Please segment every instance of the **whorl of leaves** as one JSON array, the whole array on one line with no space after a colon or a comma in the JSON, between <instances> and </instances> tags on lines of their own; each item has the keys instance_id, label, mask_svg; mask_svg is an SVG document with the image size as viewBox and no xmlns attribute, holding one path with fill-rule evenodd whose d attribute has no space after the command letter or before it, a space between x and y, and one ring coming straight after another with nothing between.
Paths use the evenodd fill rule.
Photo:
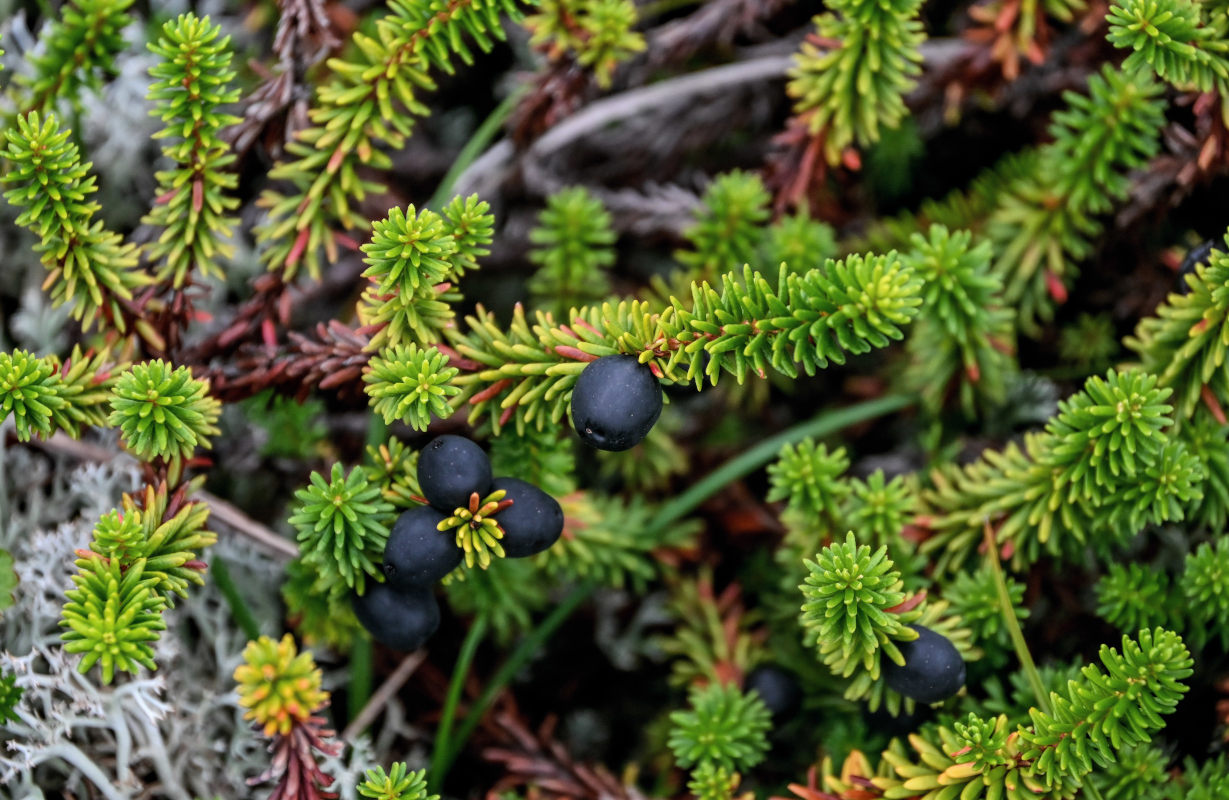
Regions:
<instances>
[{"instance_id":1,"label":"whorl of leaves","mask_svg":"<svg viewBox=\"0 0 1229 800\"><path fill-rule=\"evenodd\" d=\"M438 796L428 793L424 770L409 771L405 762L394 762L387 773L381 765L367 771L365 779L357 788L360 796L374 800L437 800Z\"/></svg>"},{"instance_id":2,"label":"whorl of leaves","mask_svg":"<svg viewBox=\"0 0 1229 800\"><path fill-rule=\"evenodd\" d=\"M917 638L917 633L906 626L909 617L888 611L904 602L903 584L884 546L873 552L869 546L858 544L853 533L849 531L843 543L834 542L805 563L809 573L801 589L805 601L802 607L801 622L811 633L816 641L821 659L843 677L851 676L859 667L872 672L877 677L880 664L878 656L881 649L898 663L904 662L893 640L909 641Z\"/></svg>"},{"instance_id":3,"label":"whorl of leaves","mask_svg":"<svg viewBox=\"0 0 1229 800\"><path fill-rule=\"evenodd\" d=\"M472 196L466 199L456 197L441 215L428 209L392 208L385 219L374 223L371 241L362 246L368 268L363 274L373 283L364 293L358 310L364 325L376 327L369 346L373 350L392 344L416 344L427 346L441 339L443 330L453 323L454 313L450 304L461 299L454 284L465 271L476 268L477 258L488 253L484 246L491 241L493 226L488 204Z\"/></svg>"},{"instance_id":4,"label":"whorl of leaves","mask_svg":"<svg viewBox=\"0 0 1229 800\"><path fill-rule=\"evenodd\" d=\"M262 728L265 736L288 735L295 726L307 724L311 716L329 700L329 693L322 689L322 676L309 651L299 652L291 635L286 633L278 642L266 636L248 642L243 653L243 661L234 672L240 706L245 708L244 718L253 721Z\"/></svg>"},{"instance_id":5,"label":"whorl of leaves","mask_svg":"<svg viewBox=\"0 0 1229 800\"><path fill-rule=\"evenodd\" d=\"M1053 714L1032 710L1033 729L1020 732L1025 755L1032 763L1030 768L1052 788L1067 775L1083 775L1096 766L1104 767L1113 761L1117 748L1146 744L1164 724L1162 716L1172 712L1188 688L1180 682L1191 675L1193 661L1180 635L1159 628L1140 630L1136 639L1123 635L1121 651L1102 645L1100 652L1101 667L1091 663L1081 670L1081 680L1069 685L1065 693L1052 693Z\"/></svg>"},{"instance_id":6,"label":"whorl of leaves","mask_svg":"<svg viewBox=\"0 0 1229 800\"><path fill-rule=\"evenodd\" d=\"M119 427L125 446L139 458L145 461L161 458L174 462L189 458L197 446L211 447L209 436L221 433L215 425L220 415L222 403L208 394L209 386L206 381L194 379L191 371L187 366L173 367L160 359L134 365L118 377L114 385L109 424Z\"/></svg>"},{"instance_id":7,"label":"whorl of leaves","mask_svg":"<svg viewBox=\"0 0 1229 800\"><path fill-rule=\"evenodd\" d=\"M1164 571L1134 563L1124 564L1116 562L1109 564L1105 575L1100 578L1095 587L1098 602L1097 614L1121 631L1130 632L1168 623L1171 595L1170 579Z\"/></svg>"},{"instance_id":8,"label":"whorl of leaves","mask_svg":"<svg viewBox=\"0 0 1229 800\"><path fill-rule=\"evenodd\" d=\"M940 412L954 382L958 383L960 402L966 415L972 415L979 401L982 407L1002 401L1006 391L1006 380L1015 368L1012 353L1014 349L1013 314L1001 301L1002 281L990 273L992 252L989 241L980 241L974 246L969 231L950 233L946 227L936 224L925 234L913 233L910 249L902 258L924 282L923 307L908 343L911 364L904 377L909 390L920 392L931 412Z\"/></svg>"},{"instance_id":9,"label":"whorl of leaves","mask_svg":"<svg viewBox=\"0 0 1229 800\"><path fill-rule=\"evenodd\" d=\"M110 684L117 670L136 674L140 667L155 669L153 642L160 638L160 631L167 629L161 614L165 604L157 591L157 578L145 575L145 560L138 559L121 568L120 560L91 555L77 561L78 571L72 578L75 588L66 592L67 601L62 610L61 626L66 628L62 635L66 652L84 654L78 668L81 673L86 673L96 664L100 665L103 684Z\"/></svg>"},{"instance_id":10,"label":"whorl of leaves","mask_svg":"<svg viewBox=\"0 0 1229 800\"><path fill-rule=\"evenodd\" d=\"M449 398L460 391L448 382L459 372L456 368L447 366L449 360L434 347L422 349L412 343L407 346L395 345L379 352L369 363L369 370L362 376L371 405L388 425L395 420L402 420L416 430L426 430L432 417L445 418L450 414Z\"/></svg>"},{"instance_id":11,"label":"whorl of leaves","mask_svg":"<svg viewBox=\"0 0 1229 800\"><path fill-rule=\"evenodd\" d=\"M740 270L744 265L755 262L764 233L764 226L770 218L770 196L758 174L736 170L718 176L707 188L695 213L695 222L683 232L691 247L676 253L677 259L704 279L727 272Z\"/></svg>"},{"instance_id":12,"label":"whorl of leaves","mask_svg":"<svg viewBox=\"0 0 1229 800\"><path fill-rule=\"evenodd\" d=\"M840 518L840 506L851 491L850 483L842 478L850 463L844 447L830 452L826 445L808 438L794 444L788 443L783 445L776 461L768 466L770 488L766 499L770 502L785 500L787 504L786 516L812 528L822 521L832 522Z\"/></svg>"},{"instance_id":13,"label":"whorl of leaves","mask_svg":"<svg viewBox=\"0 0 1229 800\"><path fill-rule=\"evenodd\" d=\"M1184 612L1187 635L1199 646L1217 638L1222 649L1229 646L1229 538L1220 537L1214 543L1206 542L1187 555L1183 573L1180 580L1180 588L1185 597Z\"/></svg>"},{"instance_id":14,"label":"whorl of leaves","mask_svg":"<svg viewBox=\"0 0 1229 800\"><path fill-rule=\"evenodd\" d=\"M1049 131L1054 141L1040 149L1037 158L1045 167L1020 172L1001 189L985 229L997 256L992 271L1004 282L1003 303L1017 310L1017 323L1022 331L1034 335L1040 331L1039 323L1052 319L1055 305L1066 297L1066 288L1074 279L1079 263L1092 253L1092 238L1101 230L1095 216L1106 212L1128 195L1130 171L1143 167L1159 148L1160 131L1165 119L1161 85L1142 73L1127 75L1108 64L1089 79L1088 93L1065 92L1066 108L1053 116Z\"/></svg>"},{"instance_id":15,"label":"whorl of leaves","mask_svg":"<svg viewBox=\"0 0 1229 800\"><path fill-rule=\"evenodd\" d=\"M537 224L530 232L531 250L528 258L539 267L527 285L537 307L549 311L562 320L571 308L605 298L611 292L610 281L604 270L615 263L614 243L617 237L611 226L611 217L600 200L593 196L581 185L561 190L548 198L546 208L539 214Z\"/></svg>"},{"instance_id":16,"label":"whorl of leaves","mask_svg":"<svg viewBox=\"0 0 1229 800\"><path fill-rule=\"evenodd\" d=\"M296 491L297 507L288 522L296 528L304 563L313 567L330 582L339 581L363 594L368 577L381 581L382 577L378 567L393 519L394 506L381 497L381 486L370 482L364 467L355 467L347 474L340 463L334 463L329 478L313 471L308 486Z\"/></svg>"},{"instance_id":17,"label":"whorl of leaves","mask_svg":"<svg viewBox=\"0 0 1229 800\"><path fill-rule=\"evenodd\" d=\"M706 686L693 686L689 693L690 710L672 712L670 718L672 725L668 745L680 767L688 768L698 764L709 763L732 770L743 770L761 762L769 749L766 734L771 726L771 715L757 693L745 694L736 685L713 683Z\"/></svg>"}]
</instances>

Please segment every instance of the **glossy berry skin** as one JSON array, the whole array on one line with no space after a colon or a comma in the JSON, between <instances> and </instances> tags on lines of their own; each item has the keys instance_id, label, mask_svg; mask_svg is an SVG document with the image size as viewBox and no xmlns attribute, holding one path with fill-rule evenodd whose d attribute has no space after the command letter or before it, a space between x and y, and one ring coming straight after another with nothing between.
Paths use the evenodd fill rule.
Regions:
<instances>
[{"instance_id":1,"label":"glossy berry skin","mask_svg":"<svg viewBox=\"0 0 1229 800\"><path fill-rule=\"evenodd\" d=\"M407 652L419 649L437 629L440 621L439 607L432 591L426 588L397 591L386 583L369 583L363 596L352 594L352 606L358 619L377 641L395 650Z\"/></svg>"},{"instance_id":2,"label":"glossy berry skin","mask_svg":"<svg viewBox=\"0 0 1229 800\"><path fill-rule=\"evenodd\" d=\"M449 515L459 507L468 507L471 494L476 492L483 498L491 491L492 473L490 462L485 452L475 443L463 437L452 435L442 435L433 440L420 452L417 473L420 488L424 496L434 508Z\"/></svg>"},{"instance_id":3,"label":"glossy berry skin","mask_svg":"<svg viewBox=\"0 0 1229 800\"><path fill-rule=\"evenodd\" d=\"M447 515L429 506L422 506L402 513L389 534L383 556L383 568L388 584L399 591L429 587L457 567L464 553L455 543L454 534L438 531L438 525Z\"/></svg>"},{"instance_id":4,"label":"glossy berry skin","mask_svg":"<svg viewBox=\"0 0 1229 800\"><path fill-rule=\"evenodd\" d=\"M748 693L752 691L757 692L774 719L780 719L797 710L802 698L801 688L792 673L778 666L768 664L757 667L747 674L744 683L744 691Z\"/></svg>"},{"instance_id":5,"label":"glossy berry skin","mask_svg":"<svg viewBox=\"0 0 1229 800\"><path fill-rule=\"evenodd\" d=\"M571 413L573 426L581 439L595 448L610 451L626 450L638 444L648 433L659 417L663 404L661 387L648 365L639 363L635 357L627 355L601 357L588 364L581 373L574 387L571 399Z\"/></svg>"},{"instance_id":6,"label":"glossy berry skin","mask_svg":"<svg viewBox=\"0 0 1229 800\"><path fill-rule=\"evenodd\" d=\"M1197 246L1190 249L1182 261L1178 271L1176 292L1184 296L1190 292L1190 287L1185 278L1186 275L1196 275L1196 267L1201 264L1208 264L1213 250L1221 250L1216 245L1215 240L1208 240Z\"/></svg>"},{"instance_id":7,"label":"glossy berry skin","mask_svg":"<svg viewBox=\"0 0 1229 800\"><path fill-rule=\"evenodd\" d=\"M924 626L910 625L920 636L911 642L897 642L898 647L905 660L903 668L887 658L883 659L884 678L888 687L909 698L921 703L937 703L954 695L964 686L966 674L965 663L953 644L947 638Z\"/></svg>"},{"instance_id":8,"label":"glossy berry skin","mask_svg":"<svg viewBox=\"0 0 1229 800\"><path fill-rule=\"evenodd\" d=\"M513 504L499 511L494 518L504 531L504 537L500 540L506 556L515 558L531 556L547 549L555 543L562 533L564 517L561 507L555 499L532 484L516 478L502 477L494 481L494 490L506 490L505 500L513 500Z\"/></svg>"}]
</instances>

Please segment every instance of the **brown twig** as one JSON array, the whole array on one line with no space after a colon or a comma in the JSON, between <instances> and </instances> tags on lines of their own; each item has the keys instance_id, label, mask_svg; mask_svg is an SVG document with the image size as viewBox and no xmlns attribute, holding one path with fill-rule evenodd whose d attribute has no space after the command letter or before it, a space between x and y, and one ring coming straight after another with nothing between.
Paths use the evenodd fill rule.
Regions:
<instances>
[{"instance_id":1,"label":"brown twig","mask_svg":"<svg viewBox=\"0 0 1229 800\"><path fill-rule=\"evenodd\" d=\"M531 785L537 790L538 796L547 800L640 800L644 797L635 787L625 785L600 765L592 766L574 761L563 745L553 738L556 718L548 717L535 733L530 731L514 707L493 714L493 728L501 744L486 749L481 753L484 759L502 766L506 773L487 793L487 798L497 797L509 789Z\"/></svg>"},{"instance_id":2,"label":"brown twig","mask_svg":"<svg viewBox=\"0 0 1229 800\"><path fill-rule=\"evenodd\" d=\"M368 701L343 731L340 738L343 742L350 743L374 722L387 705L388 701L395 695L414 673L427 657L427 650L419 650L405 657L394 672L388 676L378 689L371 695Z\"/></svg>"},{"instance_id":3,"label":"brown twig","mask_svg":"<svg viewBox=\"0 0 1229 800\"><path fill-rule=\"evenodd\" d=\"M274 554L292 559L299 555L297 545L251 518L230 503L203 490L196 493L197 499L209 505L213 518L236 532L249 538ZM72 439L60 431L44 441L36 439L28 443L39 448L83 461L108 462L121 455L91 443Z\"/></svg>"}]
</instances>

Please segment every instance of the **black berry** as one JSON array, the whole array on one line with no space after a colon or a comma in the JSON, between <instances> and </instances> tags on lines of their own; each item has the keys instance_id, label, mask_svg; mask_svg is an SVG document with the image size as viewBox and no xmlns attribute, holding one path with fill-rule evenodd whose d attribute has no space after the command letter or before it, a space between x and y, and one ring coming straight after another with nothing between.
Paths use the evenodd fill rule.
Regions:
<instances>
[{"instance_id":1,"label":"black berry","mask_svg":"<svg viewBox=\"0 0 1229 800\"><path fill-rule=\"evenodd\" d=\"M420 453L417 470L419 485L424 496L433 507L446 513L451 513L459 507L468 507L471 494L475 492L484 497L491 491L492 473L490 462L486 454L477 444L463 437L452 435L442 435L431 441Z\"/></svg>"},{"instance_id":2,"label":"black berry","mask_svg":"<svg viewBox=\"0 0 1229 800\"><path fill-rule=\"evenodd\" d=\"M410 509L399 516L388 537L383 557L383 567L387 583L395 589L427 588L456 568L463 556L463 552L455 543L455 538L451 533L438 531L438 524L445 519L445 514L429 506Z\"/></svg>"},{"instance_id":3,"label":"black berry","mask_svg":"<svg viewBox=\"0 0 1229 800\"><path fill-rule=\"evenodd\" d=\"M796 710L802 698L801 688L793 674L783 668L770 664L757 667L746 676L744 683L744 692L756 691L774 718L779 718Z\"/></svg>"},{"instance_id":4,"label":"black berry","mask_svg":"<svg viewBox=\"0 0 1229 800\"><path fill-rule=\"evenodd\" d=\"M571 399L571 411L573 426L582 440L595 448L610 451L627 450L640 442L648 433L660 415L663 403L660 384L649 367L630 355L600 357L586 366L575 384Z\"/></svg>"},{"instance_id":5,"label":"black berry","mask_svg":"<svg viewBox=\"0 0 1229 800\"><path fill-rule=\"evenodd\" d=\"M1207 264L1214 249L1219 250L1214 240L1209 240L1189 250L1181 263L1178 271L1177 286L1177 293L1184 295L1190 293L1190 287L1185 276L1196 274L1196 266L1202 264Z\"/></svg>"},{"instance_id":6,"label":"black berry","mask_svg":"<svg viewBox=\"0 0 1229 800\"><path fill-rule=\"evenodd\" d=\"M525 557L544 551L556 542L562 533L564 518L560 504L551 496L532 484L516 478L502 477L494 480L494 489L507 491L504 500L513 500L513 504L501 510L494 518L505 532L501 543L507 557Z\"/></svg>"},{"instance_id":7,"label":"black berry","mask_svg":"<svg viewBox=\"0 0 1229 800\"><path fill-rule=\"evenodd\" d=\"M966 671L964 661L950 640L928 628L918 625L909 625L920 634L916 640L896 644L905 660L903 668L888 658L883 659L885 681L888 687L909 698L922 703L936 703L956 694L965 683Z\"/></svg>"},{"instance_id":8,"label":"black berry","mask_svg":"<svg viewBox=\"0 0 1229 800\"><path fill-rule=\"evenodd\" d=\"M369 583L366 591L362 596L352 595L352 606L358 619L377 641L393 649L406 652L416 650L422 646L438 627L440 619L439 607L432 591L425 588L397 591L386 583Z\"/></svg>"}]
</instances>

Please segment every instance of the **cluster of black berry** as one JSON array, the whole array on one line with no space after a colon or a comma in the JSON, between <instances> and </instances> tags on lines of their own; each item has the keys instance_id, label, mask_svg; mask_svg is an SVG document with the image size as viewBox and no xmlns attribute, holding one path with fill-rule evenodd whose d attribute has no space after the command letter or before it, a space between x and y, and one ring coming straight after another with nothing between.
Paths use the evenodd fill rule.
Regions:
<instances>
[{"instance_id":1,"label":"cluster of black berry","mask_svg":"<svg viewBox=\"0 0 1229 800\"><path fill-rule=\"evenodd\" d=\"M459 509L476 509L478 500L502 489L505 493L494 516L502 533L500 544L506 557L527 557L549 548L561 535L565 518L557 501L536 486L513 477L494 478L488 457L477 444L461 436L445 435L432 440L420 453L417 473L420 490L429 505L408 510L399 517L388 536L383 558L384 583L370 585L365 594L353 598L355 615L376 640L396 650L417 650L437 629L441 615L431 586L458 567L464 555L454 533L441 531L440 525ZM480 517L460 522L461 526L482 524Z\"/></svg>"}]
</instances>

